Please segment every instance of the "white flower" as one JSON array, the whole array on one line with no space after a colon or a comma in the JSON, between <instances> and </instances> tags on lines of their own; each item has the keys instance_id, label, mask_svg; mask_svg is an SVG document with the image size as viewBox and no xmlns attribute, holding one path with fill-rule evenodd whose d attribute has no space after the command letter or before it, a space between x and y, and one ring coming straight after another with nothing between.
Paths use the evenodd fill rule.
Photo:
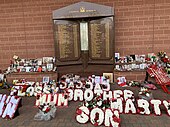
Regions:
<instances>
[{"instance_id":1,"label":"white flower","mask_svg":"<svg viewBox=\"0 0 170 127\"><path fill-rule=\"evenodd\" d=\"M87 103L84 105L87 107L90 105Z\"/></svg>"},{"instance_id":2,"label":"white flower","mask_svg":"<svg viewBox=\"0 0 170 127\"><path fill-rule=\"evenodd\" d=\"M142 94L142 92L139 92L139 94Z\"/></svg>"},{"instance_id":3,"label":"white flower","mask_svg":"<svg viewBox=\"0 0 170 127\"><path fill-rule=\"evenodd\" d=\"M145 93L147 94L145 95L149 97L151 95L149 93Z\"/></svg>"},{"instance_id":4,"label":"white flower","mask_svg":"<svg viewBox=\"0 0 170 127\"><path fill-rule=\"evenodd\" d=\"M100 106L102 105L102 101L101 100L97 102L97 105Z\"/></svg>"}]
</instances>

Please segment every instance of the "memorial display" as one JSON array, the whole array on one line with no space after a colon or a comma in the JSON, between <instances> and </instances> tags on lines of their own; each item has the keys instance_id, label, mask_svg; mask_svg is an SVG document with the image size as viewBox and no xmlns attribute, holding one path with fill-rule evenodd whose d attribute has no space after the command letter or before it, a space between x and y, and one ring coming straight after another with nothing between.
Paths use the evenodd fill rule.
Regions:
<instances>
[{"instance_id":1,"label":"memorial display","mask_svg":"<svg viewBox=\"0 0 170 127\"><path fill-rule=\"evenodd\" d=\"M151 55L152 54L144 55L145 54L139 55L134 54L136 55L119 56L121 55L119 53L115 53L115 70L118 71L131 71L142 70L146 70L147 66L149 66L155 59L152 58L156 55L153 54Z\"/></svg>"},{"instance_id":2,"label":"memorial display","mask_svg":"<svg viewBox=\"0 0 170 127\"><path fill-rule=\"evenodd\" d=\"M127 89L123 90L111 90L110 82L108 77L101 76L97 76L93 75L86 78L83 78L78 75L71 74L67 74L62 76L58 82L47 82L43 83L25 82L25 84L29 84L31 86L26 88L26 92L21 91L19 95L23 96L21 93L27 93L31 94L36 96L35 106L39 108L38 113L35 114L34 119L40 121L44 120L47 121L52 119L56 117L57 112L56 107L69 107L69 101L81 101L81 105L75 109L75 120L80 124L84 124L90 122L92 125L97 126L103 125L106 126L112 126L119 127L121 123L121 117L120 117L122 113L129 114L136 114L149 115L154 113L156 116L160 116L163 111L161 107L165 107L164 108L170 117L170 104L169 100L165 100L153 99L152 93L145 88L141 88L139 92L137 99L134 93L130 90ZM0 98L0 106L4 104L3 98L7 97L2 95ZM21 82L17 93L25 87L21 88L23 84ZM15 95L15 91L11 91L11 96ZM29 88L32 88L29 93ZM20 98L19 96L15 99ZM151 109L152 106L152 111Z\"/></svg>"},{"instance_id":3,"label":"memorial display","mask_svg":"<svg viewBox=\"0 0 170 127\"><path fill-rule=\"evenodd\" d=\"M11 62L9 67L8 67L6 72L5 73L7 74L12 73L29 72L53 72L57 71L57 67L55 65L55 58L53 57L45 57L34 59L25 59L18 57L20 56L14 55L12 60L9 62Z\"/></svg>"},{"instance_id":4,"label":"memorial display","mask_svg":"<svg viewBox=\"0 0 170 127\"><path fill-rule=\"evenodd\" d=\"M143 82L143 85L133 80L129 82L125 75L117 78L117 87L114 81L113 68L116 63L115 70L123 72L134 71L147 71L151 77L154 76L166 93L170 84L170 78L168 77L170 66L170 61L165 52L159 52L158 57L153 53L148 53L148 55L140 54L142 55L133 54L120 57L119 53L114 53L114 12L111 7L84 2L80 2L80 3L54 11L53 18L55 46L55 57L45 57L33 59L22 59L15 55L11 61L11 63L6 72L7 74L12 73L16 74L21 72L22 77L25 72L42 72L56 73L59 67L60 77L52 81L48 74L42 77L36 75L41 81L28 81L24 78L20 80L15 79L10 89L10 95L0 94L0 116L5 119L12 119L19 114L18 108L21 106L21 100L27 98L27 100L23 102L27 104L33 98L35 102L32 106L36 107L38 111L33 115L31 114L30 105L26 105L26 110L21 110L24 115L20 118L23 122L23 126L29 122L33 125L41 125L31 121L23 121L23 116L31 115L27 118L33 117L32 119L39 121L47 121L41 123L45 126L53 124L53 126L64 126L74 126L72 119L74 118L77 125L75 126L85 126L79 124L91 124L94 126L120 127L122 120L127 120L129 124L131 124L130 119L134 123L141 118L139 116L134 119L128 114L147 115L153 114L160 117L162 113L167 114L170 118L170 100L166 99L154 99L151 89L157 89L154 85L148 82ZM134 90L134 91L120 87L128 87L130 86L139 87L140 90ZM149 65L157 65L152 72L148 71ZM4 83L4 75L0 73L0 83ZM129 115L128 119L121 117L121 114ZM57 117L56 120L51 123L46 122ZM77 106L74 108L73 118L72 116L72 106ZM59 108L71 108L66 110L64 110ZM101 74L97 74L102 71L103 77ZM79 73L84 75L79 77ZM85 72L89 76L84 76ZM70 101L74 103L69 105ZM127 51L123 51L124 55ZM69 69L72 71L70 75ZM65 73L69 71L69 75ZM168 81L165 85L164 81ZM66 121L67 117L71 117ZM124 41L123 42L123 46L125 46Z\"/></svg>"}]
</instances>

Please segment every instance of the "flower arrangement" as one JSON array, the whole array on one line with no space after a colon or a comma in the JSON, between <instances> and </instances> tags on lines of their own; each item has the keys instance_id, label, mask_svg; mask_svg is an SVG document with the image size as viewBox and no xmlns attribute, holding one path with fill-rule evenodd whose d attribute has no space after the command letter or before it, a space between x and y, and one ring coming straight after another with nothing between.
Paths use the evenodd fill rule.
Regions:
<instances>
[{"instance_id":1,"label":"flower arrangement","mask_svg":"<svg viewBox=\"0 0 170 127\"><path fill-rule=\"evenodd\" d=\"M138 96L140 99L144 99L150 101L152 98L153 100L153 96L151 92L148 88L142 87L141 88L139 92Z\"/></svg>"},{"instance_id":2,"label":"flower arrangement","mask_svg":"<svg viewBox=\"0 0 170 127\"><path fill-rule=\"evenodd\" d=\"M151 93L152 92L148 89L144 87L141 87L140 91L139 92L140 95L144 95L149 97Z\"/></svg>"},{"instance_id":3,"label":"flower arrangement","mask_svg":"<svg viewBox=\"0 0 170 127\"><path fill-rule=\"evenodd\" d=\"M84 101L84 104L83 105L90 109L97 107L102 109L109 108L110 107L110 103L109 99L105 100L101 99L103 98L102 95L95 95L95 97L90 101Z\"/></svg>"},{"instance_id":4,"label":"flower arrangement","mask_svg":"<svg viewBox=\"0 0 170 127\"><path fill-rule=\"evenodd\" d=\"M48 103L45 103L43 104L38 107L43 113L48 113L51 109L52 107L53 106Z\"/></svg>"},{"instance_id":5,"label":"flower arrangement","mask_svg":"<svg viewBox=\"0 0 170 127\"><path fill-rule=\"evenodd\" d=\"M103 124L105 126L112 126L116 127L120 126L121 119L120 118L119 111L114 109L109 108L105 109L104 110L97 107L90 109L84 106L79 107L76 111L76 120L80 123L87 123L89 121L93 124L91 125L97 126L101 126ZM90 116L88 117L83 117L85 116Z\"/></svg>"},{"instance_id":6,"label":"flower arrangement","mask_svg":"<svg viewBox=\"0 0 170 127\"><path fill-rule=\"evenodd\" d=\"M159 58L159 64L162 66L168 71L168 70L170 67L170 60L167 55L166 52L160 51L160 53L159 51L157 55Z\"/></svg>"},{"instance_id":7,"label":"flower arrangement","mask_svg":"<svg viewBox=\"0 0 170 127\"><path fill-rule=\"evenodd\" d=\"M159 53L158 51L158 56L162 62L166 63L170 62L168 56L167 56L166 52L160 51Z\"/></svg>"},{"instance_id":8,"label":"flower arrangement","mask_svg":"<svg viewBox=\"0 0 170 127\"><path fill-rule=\"evenodd\" d=\"M141 84L137 81L130 81L128 84L128 85L133 87L138 86L138 88Z\"/></svg>"},{"instance_id":9,"label":"flower arrangement","mask_svg":"<svg viewBox=\"0 0 170 127\"><path fill-rule=\"evenodd\" d=\"M56 108L53 102L49 102L51 103L44 103L38 106L39 110L39 112L34 116L34 120L43 120L47 121L50 120L55 117L56 112Z\"/></svg>"}]
</instances>

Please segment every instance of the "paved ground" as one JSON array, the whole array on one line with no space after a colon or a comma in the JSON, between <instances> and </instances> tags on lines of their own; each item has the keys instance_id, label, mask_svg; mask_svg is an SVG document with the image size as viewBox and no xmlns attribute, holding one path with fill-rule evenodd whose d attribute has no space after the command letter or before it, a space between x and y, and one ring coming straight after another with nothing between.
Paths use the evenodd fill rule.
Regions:
<instances>
[{"instance_id":1,"label":"paved ground","mask_svg":"<svg viewBox=\"0 0 170 127\"><path fill-rule=\"evenodd\" d=\"M91 123L85 124L80 124L76 122L75 117L75 113L76 109L80 104L80 102L69 102L69 107L67 108L59 108L57 109L56 118L52 119L52 120L47 122L41 121L34 121L33 119L35 114L37 113L38 109L34 107L35 99L35 97L23 97L23 103L22 101L23 106L19 109L20 115L15 118L12 120L7 120L0 118L0 127L49 127L82 127L93 127ZM121 127L170 127L170 117L166 114L165 110L161 110L163 114L161 115L163 116L148 115L150 116L142 115L122 114L121 115ZM152 91L155 99L166 100L170 100L170 95L167 94L163 92L161 88L158 88L158 90ZM137 94L139 89L138 87L134 87L122 88L116 85L111 86L114 87L111 89L128 89L132 90L135 94L135 97ZM0 90L0 93L9 93L9 91L5 90Z\"/></svg>"}]
</instances>

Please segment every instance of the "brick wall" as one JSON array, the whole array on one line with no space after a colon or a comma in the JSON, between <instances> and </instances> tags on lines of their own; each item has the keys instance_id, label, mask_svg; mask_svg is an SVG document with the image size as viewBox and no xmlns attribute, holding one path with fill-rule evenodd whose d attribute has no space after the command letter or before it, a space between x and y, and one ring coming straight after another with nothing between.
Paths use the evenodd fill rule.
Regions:
<instances>
[{"instance_id":1,"label":"brick wall","mask_svg":"<svg viewBox=\"0 0 170 127\"><path fill-rule=\"evenodd\" d=\"M53 38L52 19L52 11L63 6L65 4L62 2L58 2L54 0L51 1L49 0L5 0L5 2L1 2L0 5L0 68L6 69L9 65L9 62L12 58L14 54L18 55L22 58L37 58L45 56L54 56L54 42Z\"/></svg>"},{"instance_id":2,"label":"brick wall","mask_svg":"<svg viewBox=\"0 0 170 127\"><path fill-rule=\"evenodd\" d=\"M115 2L116 20L115 19L116 25L115 29L116 45L116 51L121 53L122 55L133 54L143 54L141 53L147 54L148 52L152 52L156 53L161 50L167 52L170 56L170 47L169 43L170 39L169 35L170 33L170 1L166 0L120 0L119 2Z\"/></svg>"},{"instance_id":3,"label":"brick wall","mask_svg":"<svg viewBox=\"0 0 170 127\"><path fill-rule=\"evenodd\" d=\"M0 68L5 69L9 66L9 61L14 54L18 55L23 58L34 58L46 56L54 56L54 45L52 23L52 11L71 4L81 1L81 0L21 0L4 0L0 2ZM169 43L170 39L170 0L105 0L88 0L88 2L92 2L96 3L110 6L114 7L115 11L115 51L121 53L121 55L136 54L146 54L149 52L154 52L156 53L161 50L166 51L170 56L170 47Z\"/></svg>"}]
</instances>

